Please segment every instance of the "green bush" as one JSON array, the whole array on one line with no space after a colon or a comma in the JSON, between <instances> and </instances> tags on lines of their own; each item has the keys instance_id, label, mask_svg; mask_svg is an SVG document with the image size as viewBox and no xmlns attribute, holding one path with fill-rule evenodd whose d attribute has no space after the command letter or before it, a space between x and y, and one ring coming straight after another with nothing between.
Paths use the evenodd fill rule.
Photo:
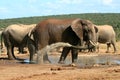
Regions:
<instances>
[{"instance_id":1,"label":"green bush","mask_svg":"<svg viewBox=\"0 0 120 80\"><path fill-rule=\"evenodd\" d=\"M42 20L50 18L58 18L62 19L67 18L78 18L91 20L94 24L99 25L103 25L105 24L112 25L116 33L116 36L117 40L120 40L120 13L87 13L85 14L75 14L63 15L59 15L45 16L28 17L19 18L7 19L0 19L0 28L4 28L12 24L36 24L38 23Z\"/></svg>"}]
</instances>

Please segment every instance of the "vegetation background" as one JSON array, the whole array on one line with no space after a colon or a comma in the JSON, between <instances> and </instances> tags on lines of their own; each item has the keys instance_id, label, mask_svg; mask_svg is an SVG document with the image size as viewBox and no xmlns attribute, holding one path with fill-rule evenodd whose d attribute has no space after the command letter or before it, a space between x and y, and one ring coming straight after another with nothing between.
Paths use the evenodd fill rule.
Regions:
<instances>
[{"instance_id":1,"label":"vegetation background","mask_svg":"<svg viewBox=\"0 0 120 80\"><path fill-rule=\"evenodd\" d=\"M120 41L120 13L87 13L85 14L76 14L62 15L58 15L44 16L27 17L20 18L6 19L0 19L0 29L4 28L12 24L36 24L45 19L52 18L57 18L61 19L68 18L76 18L87 19L93 22L94 24L99 25L103 25L105 24L112 25L116 33L117 42L119 39Z\"/></svg>"}]
</instances>

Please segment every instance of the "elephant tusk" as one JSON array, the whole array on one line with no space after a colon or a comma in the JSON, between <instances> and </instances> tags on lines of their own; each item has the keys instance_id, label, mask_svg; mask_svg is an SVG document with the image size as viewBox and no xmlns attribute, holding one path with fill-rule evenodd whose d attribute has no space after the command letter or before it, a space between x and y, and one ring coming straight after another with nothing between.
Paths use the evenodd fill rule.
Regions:
<instances>
[{"instance_id":1,"label":"elephant tusk","mask_svg":"<svg viewBox=\"0 0 120 80\"><path fill-rule=\"evenodd\" d=\"M96 46L96 43L90 40L88 41L94 46Z\"/></svg>"}]
</instances>

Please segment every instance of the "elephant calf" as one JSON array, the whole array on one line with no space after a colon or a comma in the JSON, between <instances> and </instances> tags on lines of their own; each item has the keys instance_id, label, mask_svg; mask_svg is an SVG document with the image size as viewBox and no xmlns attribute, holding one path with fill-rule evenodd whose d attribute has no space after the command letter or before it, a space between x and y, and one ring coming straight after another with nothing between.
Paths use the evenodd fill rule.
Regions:
<instances>
[{"instance_id":1,"label":"elephant calf","mask_svg":"<svg viewBox=\"0 0 120 80\"><path fill-rule=\"evenodd\" d=\"M112 26L108 25L101 25L99 26L95 26L98 28L97 39L99 43L107 44L107 52L106 50L107 54L109 52L109 48L111 45L112 44L114 49L114 53L117 51L116 46L116 35L114 30Z\"/></svg>"}]
</instances>

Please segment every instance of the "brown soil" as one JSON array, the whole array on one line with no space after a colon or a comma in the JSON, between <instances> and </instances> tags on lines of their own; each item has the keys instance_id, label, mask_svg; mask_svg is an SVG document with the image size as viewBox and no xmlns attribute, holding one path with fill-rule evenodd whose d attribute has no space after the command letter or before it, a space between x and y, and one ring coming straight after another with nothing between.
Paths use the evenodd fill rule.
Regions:
<instances>
[{"instance_id":1,"label":"brown soil","mask_svg":"<svg viewBox=\"0 0 120 80\"><path fill-rule=\"evenodd\" d=\"M6 52L5 52L1 54L0 61L0 80L120 80L120 66L118 65L100 65L98 64L94 66L90 67L86 66L82 67L78 66L77 67L73 67L67 64L61 65L63 64L23 64L18 60L8 60L7 57ZM118 56L116 57L120 56L120 50L119 46L120 42L119 41L117 45L118 49L118 52L115 54L112 53L112 51L109 53L105 53L105 46L101 45L100 49L101 48L99 53L97 53L95 54L100 54L104 55L109 54L115 56L113 57ZM17 54L17 52L16 51L16 56L20 58L28 58L29 54ZM79 55L88 55L88 56L93 54L94 55L95 53L88 53L84 52L86 53L79 53ZM51 55L57 56L61 56L58 54L59 55L54 55L57 53Z\"/></svg>"}]
</instances>

